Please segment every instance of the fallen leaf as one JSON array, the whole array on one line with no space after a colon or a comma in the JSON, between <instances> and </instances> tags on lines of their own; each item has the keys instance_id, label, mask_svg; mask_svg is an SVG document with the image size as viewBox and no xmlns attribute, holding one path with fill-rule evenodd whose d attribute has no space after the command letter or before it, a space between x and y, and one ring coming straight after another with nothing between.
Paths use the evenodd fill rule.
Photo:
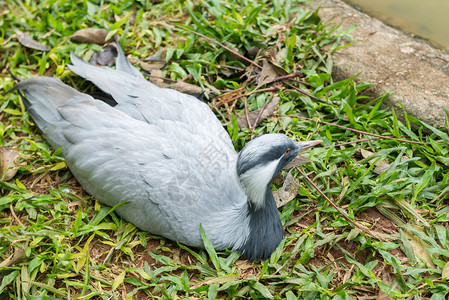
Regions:
<instances>
[{"instance_id":1,"label":"fallen leaf","mask_svg":"<svg viewBox=\"0 0 449 300\"><path fill-rule=\"evenodd\" d=\"M113 37L106 41L107 40L105 40L108 34L108 31L104 29L92 28L86 28L77 31L72 35L71 40L72 41L78 43L93 43L101 45L108 43L113 41Z\"/></svg>"},{"instance_id":2,"label":"fallen leaf","mask_svg":"<svg viewBox=\"0 0 449 300\"><path fill-rule=\"evenodd\" d=\"M231 100L245 92L246 83L244 83L240 85L240 87L234 90L229 91L215 97L214 100L217 104L217 107L219 107L224 104L222 103L227 103L231 101Z\"/></svg>"},{"instance_id":3,"label":"fallen leaf","mask_svg":"<svg viewBox=\"0 0 449 300\"><path fill-rule=\"evenodd\" d=\"M286 177L284 181L283 186L278 190L273 192L273 195L275 199L278 208L283 206L292 200L297 196L300 186L300 185L290 172L289 172Z\"/></svg>"},{"instance_id":4,"label":"fallen leaf","mask_svg":"<svg viewBox=\"0 0 449 300\"><path fill-rule=\"evenodd\" d=\"M394 283L394 279L391 274L388 268L385 266L381 273L381 277L382 283L388 286L390 286ZM376 300L393 300L394 298L385 293L382 289L379 289L378 294L376 298Z\"/></svg>"},{"instance_id":5,"label":"fallen leaf","mask_svg":"<svg viewBox=\"0 0 449 300\"><path fill-rule=\"evenodd\" d=\"M117 55L118 54L117 49L114 45L110 44L103 47L103 51L96 51L92 56L89 62L90 64L102 66L111 66L114 64L114 60Z\"/></svg>"},{"instance_id":6,"label":"fallen leaf","mask_svg":"<svg viewBox=\"0 0 449 300\"><path fill-rule=\"evenodd\" d=\"M246 65L250 64L242 57L244 56L239 53L239 49L234 46L235 45L229 42L224 42L224 45L233 51L234 52L228 51L228 53L232 60L241 62L242 63L245 65Z\"/></svg>"},{"instance_id":7,"label":"fallen leaf","mask_svg":"<svg viewBox=\"0 0 449 300\"><path fill-rule=\"evenodd\" d=\"M165 61L161 60L151 60L147 62L140 62L140 65L142 69L148 72L150 72L153 70L161 70L165 65Z\"/></svg>"},{"instance_id":8,"label":"fallen leaf","mask_svg":"<svg viewBox=\"0 0 449 300\"><path fill-rule=\"evenodd\" d=\"M443 266L441 278L444 278L449 279L449 262L447 262L444 267Z\"/></svg>"},{"instance_id":9,"label":"fallen leaf","mask_svg":"<svg viewBox=\"0 0 449 300\"><path fill-rule=\"evenodd\" d=\"M266 57L271 64L271 65L279 75L286 75L289 73L279 64L285 60L286 54L286 48L282 48L279 52L276 52L276 48L274 47L268 47L268 48L262 51L261 56Z\"/></svg>"},{"instance_id":10,"label":"fallen leaf","mask_svg":"<svg viewBox=\"0 0 449 300\"><path fill-rule=\"evenodd\" d=\"M314 161L309 158L304 156L298 155L290 162L283 168L286 169L291 169L303 165L312 161Z\"/></svg>"},{"instance_id":11,"label":"fallen leaf","mask_svg":"<svg viewBox=\"0 0 449 300\"><path fill-rule=\"evenodd\" d=\"M259 52L260 48L256 46L252 46L248 49L247 54L247 56L251 58L255 58Z\"/></svg>"},{"instance_id":12,"label":"fallen leaf","mask_svg":"<svg viewBox=\"0 0 449 300\"><path fill-rule=\"evenodd\" d=\"M30 37L28 33L23 33L22 31L15 29L15 32L17 36L19 43L24 46L28 48L34 49L42 51L50 51L51 49L44 45L42 45L38 42L34 40Z\"/></svg>"},{"instance_id":13,"label":"fallen leaf","mask_svg":"<svg viewBox=\"0 0 449 300\"><path fill-rule=\"evenodd\" d=\"M355 264L351 264L351 267L346 272L344 276L343 277L342 282L343 284L349 281L353 274L353 269L354 271Z\"/></svg>"},{"instance_id":14,"label":"fallen leaf","mask_svg":"<svg viewBox=\"0 0 449 300\"><path fill-rule=\"evenodd\" d=\"M417 261L421 260L425 262L427 266L431 268L435 268L435 266L432 260L432 258L429 252L426 248L429 248L430 246L417 236L408 230L405 230L405 234L411 245L416 259Z\"/></svg>"},{"instance_id":15,"label":"fallen leaf","mask_svg":"<svg viewBox=\"0 0 449 300\"><path fill-rule=\"evenodd\" d=\"M178 91L183 93L190 94L201 94L203 91L201 87L191 84L184 82L177 82L171 85L170 84L170 88Z\"/></svg>"},{"instance_id":16,"label":"fallen leaf","mask_svg":"<svg viewBox=\"0 0 449 300\"><path fill-rule=\"evenodd\" d=\"M235 263L235 264L238 268L240 270L245 270L250 269L254 267L254 264L251 263L245 260L237 260Z\"/></svg>"},{"instance_id":17,"label":"fallen leaf","mask_svg":"<svg viewBox=\"0 0 449 300\"><path fill-rule=\"evenodd\" d=\"M277 96L272 99L270 103L268 103L263 111L262 112L262 108L249 112L248 115L249 122L250 122L252 127L256 127L264 120L273 114L280 100L280 97ZM237 123L239 128L248 128L248 122L246 116L246 114L242 114L237 116ZM259 119L257 119L259 115L261 113Z\"/></svg>"},{"instance_id":18,"label":"fallen leaf","mask_svg":"<svg viewBox=\"0 0 449 300\"><path fill-rule=\"evenodd\" d=\"M379 175L384 172L388 170L391 166L391 164L388 159L389 158L385 158L376 162L376 159L378 158L374 158L370 160L369 159L369 164L375 164L376 168L372 170L374 171L373 172ZM363 149L360 150L360 151L363 158L367 158L375 154L376 153Z\"/></svg>"},{"instance_id":19,"label":"fallen leaf","mask_svg":"<svg viewBox=\"0 0 449 300\"><path fill-rule=\"evenodd\" d=\"M150 72L153 70L160 70L165 66L166 62L166 50L159 50L157 53L150 57L145 59L145 61L140 61L140 64L143 70Z\"/></svg>"},{"instance_id":20,"label":"fallen leaf","mask_svg":"<svg viewBox=\"0 0 449 300\"><path fill-rule=\"evenodd\" d=\"M266 84L271 82L276 78L278 74L276 70L273 66L268 60L264 59L263 62L262 70L258 78L257 86L256 89Z\"/></svg>"},{"instance_id":21,"label":"fallen leaf","mask_svg":"<svg viewBox=\"0 0 449 300\"><path fill-rule=\"evenodd\" d=\"M17 172L17 166L19 162L19 153L17 150L4 148L5 147L0 147L0 175L2 179L2 180L6 181L14 177Z\"/></svg>"},{"instance_id":22,"label":"fallen leaf","mask_svg":"<svg viewBox=\"0 0 449 300\"><path fill-rule=\"evenodd\" d=\"M391 166L391 164L389 163L385 163L381 165L376 167L377 168L373 169L373 172L379 175L382 173L387 171Z\"/></svg>"},{"instance_id":23,"label":"fallen leaf","mask_svg":"<svg viewBox=\"0 0 449 300\"><path fill-rule=\"evenodd\" d=\"M162 79L164 76L164 74L162 70L159 70L155 69L150 72L150 81L154 84L160 87L164 87L164 80Z\"/></svg>"},{"instance_id":24,"label":"fallen leaf","mask_svg":"<svg viewBox=\"0 0 449 300\"><path fill-rule=\"evenodd\" d=\"M136 16L137 12L137 8L135 5L133 8L133 12L130 17L129 20L129 24L132 26L136 25L135 24Z\"/></svg>"},{"instance_id":25,"label":"fallen leaf","mask_svg":"<svg viewBox=\"0 0 449 300\"><path fill-rule=\"evenodd\" d=\"M385 158L376 162L376 159L378 158L374 158L370 160L369 161L370 164L374 164L375 162L375 166L380 166L386 163L390 163L389 162L388 158ZM363 158L367 158L375 154L376 153L363 149L361 149L361 154Z\"/></svg>"},{"instance_id":26,"label":"fallen leaf","mask_svg":"<svg viewBox=\"0 0 449 300\"><path fill-rule=\"evenodd\" d=\"M10 266L15 264L18 261L22 259L26 258L25 252L22 248L18 247L14 247L14 253L12 254L3 261L0 264L0 268L6 268Z\"/></svg>"},{"instance_id":27,"label":"fallen leaf","mask_svg":"<svg viewBox=\"0 0 449 300\"><path fill-rule=\"evenodd\" d=\"M282 67L280 66L281 62L285 61L287 52L286 48L282 48L279 52L277 52L274 58L275 59L270 60L273 66L280 75L286 75L289 73Z\"/></svg>"}]
</instances>

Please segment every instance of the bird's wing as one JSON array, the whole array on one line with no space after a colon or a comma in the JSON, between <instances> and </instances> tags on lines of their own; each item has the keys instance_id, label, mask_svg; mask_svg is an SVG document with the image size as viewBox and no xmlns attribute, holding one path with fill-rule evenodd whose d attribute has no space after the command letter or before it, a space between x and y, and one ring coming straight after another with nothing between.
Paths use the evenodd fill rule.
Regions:
<instances>
[{"instance_id":1,"label":"bird's wing","mask_svg":"<svg viewBox=\"0 0 449 300\"><path fill-rule=\"evenodd\" d=\"M126 57L124 52L117 37L115 37L115 42L117 46L118 54L116 62L116 66L117 70L124 72L136 77L137 78L143 78L142 74L133 66L131 64Z\"/></svg>"},{"instance_id":2,"label":"bird's wing","mask_svg":"<svg viewBox=\"0 0 449 300\"><path fill-rule=\"evenodd\" d=\"M193 131L214 136L216 140L220 142L220 148L229 154L235 151L229 136L217 118L207 105L194 97L171 89L160 88L146 80L141 76L135 76L129 71L125 72L122 68L116 70L106 67L100 67L92 65L86 62L72 53L71 55L72 65L68 66L73 72L86 79L92 82L101 89L112 96L118 104L114 107L135 119L141 120L151 124L160 120L165 120L182 123ZM128 64L134 71L138 72L135 68L131 66L119 46L119 57L116 62L121 61L120 65Z\"/></svg>"},{"instance_id":3,"label":"bird's wing","mask_svg":"<svg viewBox=\"0 0 449 300\"><path fill-rule=\"evenodd\" d=\"M213 140L182 127L180 123L164 120L150 124L131 118L118 111L111 115L111 108L99 101L95 101L95 107L76 104L60 108L60 113L69 124L62 130L69 144L61 149L68 165L76 177L87 191L106 205L114 206L123 202L129 202L116 210L120 215L140 228L189 245L198 246L202 245L199 233L199 223L206 223L207 219L236 200L225 194L223 186L233 168L236 157L217 152L220 157L210 157L211 150L207 148L208 144L214 144ZM79 118L79 114L84 114L83 118Z\"/></svg>"},{"instance_id":4,"label":"bird's wing","mask_svg":"<svg viewBox=\"0 0 449 300\"><path fill-rule=\"evenodd\" d=\"M111 206L127 202L116 210L120 215L140 228L189 245L202 246L199 230L199 224L208 224L211 229L215 228L214 216L226 206L231 206L240 199L234 192L236 152L221 151L221 141L208 132L199 131L180 121L166 120L156 120L150 123L133 118L101 101L94 99L71 88L54 78L38 77L20 82L15 88L24 91L27 96L27 105L34 120L41 120L38 124L55 149L60 147L67 164L84 189L104 204Z\"/></svg>"}]
</instances>

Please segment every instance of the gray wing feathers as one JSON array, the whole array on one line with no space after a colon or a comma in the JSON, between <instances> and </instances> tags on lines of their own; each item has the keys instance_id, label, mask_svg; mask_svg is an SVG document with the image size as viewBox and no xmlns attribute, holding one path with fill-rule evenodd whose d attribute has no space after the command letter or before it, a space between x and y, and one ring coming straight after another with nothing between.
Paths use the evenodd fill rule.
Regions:
<instances>
[{"instance_id":1,"label":"gray wing feathers","mask_svg":"<svg viewBox=\"0 0 449 300\"><path fill-rule=\"evenodd\" d=\"M233 184L237 182L235 171L236 152L228 135L207 105L192 97L172 90L159 88L134 74L122 61L119 70L92 66L72 54L72 71L89 80L114 97L118 105L113 107L69 87L56 79L44 77L33 78L19 83L13 90L24 90L28 100L26 104L30 114L54 148L60 147L69 167L86 191L106 205L113 206L123 202L129 202L116 209L120 215L140 228L192 246L203 246L199 231L200 222L208 231L217 227L228 228L222 207L240 207L246 198L241 190L236 194ZM230 247L222 242L228 239L217 236L213 242L220 248ZM128 62L121 51L122 58Z\"/></svg>"},{"instance_id":2,"label":"gray wing feathers","mask_svg":"<svg viewBox=\"0 0 449 300\"><path fill-rule=\"evenodd\" d=\"M126 58L125 54L120 44L119 38L115 37L115 41L118 51L118 55L116 61L116 66L117 70L124 72L125 72L138 78L143 78L142 74L133 66L131 64Z\"/></svg>"},{"instance_id":3,"label":"gray wing feathers","mask_svg":"<svg viewBox=\"0 0 449 300\"><path fill-rule=\"evenodd\" d=\"M71 54L72 65L68 65L72 71L92 82L105 92L111 95L118 104L114 107L135 119L150 123L165 120L181 122L183 127L190 127L191 131L203 132L208 135L213 139L217 140L217 135L220 139L220 147L230 154L235 152L231 141L228 135L224 130L221 124L207 105L192 96L181 93L171 89L160 88L149 82L141 77L138 78L124 69L117 66L117 70L105 67L99 67L91 65L72 53ZM122 66L124 65L123 61L129 63L120 47L117 61L122 60Z\"/></svg>"},{"instance_id":4,"label":"gray wing feathers","mask_svg":"<svg viewBox=\"0 0 449 300\"><path fill-rule=\"evenodd\" d=\"M38 126L43 132L46 138L55 149L65 142L58 129L59 125L63 118L59 111L59 107L64 106L68 101L79 100L93 101L93 97L83 94L68 86L58 79L47 77L35 77L30 79L22 81L12 88L11 91L18 90L22 90L25 94L24 103L30 115Z\"/></svg>"}]
</instances>

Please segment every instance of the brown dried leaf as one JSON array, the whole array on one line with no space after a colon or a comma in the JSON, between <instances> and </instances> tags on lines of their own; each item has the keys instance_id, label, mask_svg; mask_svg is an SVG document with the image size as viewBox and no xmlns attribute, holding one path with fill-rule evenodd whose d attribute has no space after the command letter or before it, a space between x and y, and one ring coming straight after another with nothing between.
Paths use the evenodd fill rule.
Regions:
<instances>
[{"instance_id":1,"label":"brown dried leaf","mask_svg":"<svg viewBox=\"0 0 449 300\"><path fill-rule=\"evenodd\" d=\"M338 195L338 199L342 199L346 193L350 186L349 178L347 176L343 176L341 180L341 186L343 187L341 192L339 196Z\"/></svg>"},{"instance_id":2,"label":"brown dried leaf","mask_svg":"<svg viewBox=\"0 0 449 300\"><path fill-rule=\"evenodd\" d=\"M443 266L441 278L444 278L449 279L449 262L447 262L444 267Z\"/></svg>"},{"instance_id":3,"label":"brown dried leaf","mask_svg":"<svg viewBox=\"0 0 449 300\"><path fill-rule=\"evenodd\" d=\"M72 41L78 43L93 43L101 45L108 43L113 41L113 38L111 38L106 41L105 40L108 34L108 31L104 29L92 28L86 28L77 31L72 35L71 40Z\"/></svg>"},{"instance_id":4,"label":"brown dried leaf","mask_svg":"<svg viewBox=\"0 0 449 300\"><path fill-rule=\"evenodd\" d=\"M262 70L259 76L257 85L256 89L257 89L265 84L272 82L277 76L278 74L273 66L268 60L264 59L263 61L263 65Z\"/></svg>"},{"instance_id":5,"label":"brown dried leaf","mask_svg":"<svg viewBox=\"0 0 449 300\"><path fill-rule=\"evenodd\" d=\"M258 120L257 119L259 115L263 108L262 108L249 112L248 115L249 122L250 122L252 127L256 127L264 120L273 114L280 100L280 97L275 96L270 103L267 104L267 105L261 114ZM239 128L248 128L248 122L245 114L242 114L237 116L237 123ZM257 124L255 124L256 119L257 120Z\"/></svg>"},{"instance_id":6,"label":"brown dried leaf","mask_svg":"<svg viewBox=\"0 0 449 300\"><path fill-rule=\"evenodd\" d=\"M232 99L240 95L245 92L244 91L246 86L246 84L242 84L239 88L230 91L217 96L213 99L218 103L217 105L218 107L222 104L219 103L224 103L228 102Z\"/></svg>"},{"instance_id":7,"label":"brown dried leaf","mask_svg":"<svg viewBox=\"0 0 449 300\"><path fill-rule=\"evenodd\" d=\"M353 274L353 269L354 271L355 264L352 264L349 270L346 271L346 273L343 278L342 281L343 284L349 281Z\"/></svg>"},{"instance_id":8,"label":"brown dried leaf","mask_svg":"<svg viewBox=\"0 0 449 300\"><path fill-rule=\"evenodd\" d=\"M32 39L28 34L29 33L23 33L22 31L15 29L15 32L17 36L19 43L24 46L28 48L34 49L42 51L50 51L51 49L44 45L42 45L38 42Z\"/></svg>"},{"instance_id":9,"label":"brown dried leaf","mask_svg":"<svg viewBox=\"0 0 449 300\"><path fill-rule=\"evenodd\" d=\"M261 50L256 46L252 46L248 49L247 53L247 56L251 58L255 58L259 52Z\"/></svg>"},{"instance_id":10,"label":"brown dried leaf","mask_svg":"<svg viewBox=\"0 0 449 300\"><path fill-rule=\"evenodd\" d=\"M171 85L170 84L170 88L178 91L183 93L190 94L201 94L203 91L201 87L191 84L184 82L177 82Z\"/></svg>"},{"instance_id":11,"label":"brown dried leaf","mask_svg":"<svg viewBox=\"0 0 449 300\"><path fill-rule=\"evenodd\" d=\"M430 254L426 248L430 248L428 247L430 246L417 236L411 232L407 230L406 229L405 234L406 236L412 246L412 247L416 260L422 260L426 263L428 267L434 268L435 266L432 260L432 258Z\"/></svg>"},{"instance_id":12,"label":"brown dried leaf","mask_svg":"<svg viewBox=\"0 0 449 300\"><path fill-rule=\"evenodd\" d=\"M117 49L114 45L110 44L103 47L103 51L96 51L92 56L89 62L90 64L102 66L111 66L114 64L114 60L117 55L118 54Z\"/></svg>"},{"instance_id":13,"label":"brown dried leaf","mask_svg":"<svg viewBox=\"0 0 449 300\"><path fill-rule=\"evenodd\" d=\"M162 70L155 70L157 69L150 71L150 81L156 85L160 87L164 87L164 80L162 79L164 76L164 74Z\"/></svg>"},{"instance_id":14,"label":"brown dried leaf","mask_svg":"<svg viewBox=\"0 0 449 300\"><path fill-rule=\"evenodd\" d=\"M26 258L25 252L22 248L18 247L14 247L14 253L10 255L10 256L0 263L0 268L6 268L13 265L20 260Z\"/></svg>"},{"instance_id":15,"label":"brown dried leaf","mask_svg":"<svg viewBox=\"0 0 449 300\"><path fill-rule=\"evenodd\" d=\"M298 193L300 186L300 185L290 172L289 172L286 177L283 184L282 188L278 190L273 192L273 195L275 199L278 208L283 206L294 199Z\"/></svg>"},{"instance_id":16,"label":"brown dried leaf","mask_svg":"<svg viewBox=\"0 0 449 300\"><path fill-rule=\"evenodd\" d=\"M290 162L283 168L286 169L291 169L303 165L312 161L310 158L304 156L298 155Z\"/></svg>"},{"instance_id":17,"label":"brown dried leaf","mask_svg":"<svg viewBox=\"0 0 449 300\"><path fill-rule=\"evenodd\" d=\"M281 67L280 63L286 59L286 48L282 48L279 52L276 53L275 57L270 60L273 66L280 75L286 75L289 73L282 67Z\"/></svg>"},{"instance_id":18,"label":"brown dried leaf","mask_svg":"<svg viewBox=\"0 0 449 300\"><path fill-rule=\"evenodd\" d=\"M394 280L394 279L389 271L387 267L386 267L382 270L381 274L381 278L382 282L383 283L388 286L390 286L393 284ZM378 296L377 294L376 300L393 300L394 298L388 295L380 289L379 288Z\"/></svg>"},{"instance_id":19,"label":"brown dried leaf","mask_svg":"<svg viewBox=\"0 0 449 300\"><path fill-rule=\"evenodd\" d=\"M133 12L129 19L129 24L132 26L136 25L135 24L136 16L137 12L137 8L135 5L133 8Z\"/></svg>"},{"instance_id":20,"label":"brown dried leaf","mask_svg":"<svg viewBox=\"0 0 449 300\"><path fill-rule=\"evenodd\" d=\"M374 164L378 167L386 163L390 163L389 162L388 158L383 159L376 162L375 162L377 158L374 158L369 161L370 164ZM376 153L363 149L361 149L361 154L363 158L367 158L375 154Z\"/></svg>"},{"instance_id":21,"label":"brown dried leaf","mask_svg":"<svg viewBox=\"0 0 449 300\"><path fill-rule=\"evenodd\" d=\"M377 168L373 169L373 172L379 175L382 173L387 171L391 166L391 164L389 163L385 163L381 165L376 167Z\"/></svg>"},{"instance_id":22,"label":"brown dried leaf","mask_svg":"<svg viewBox=\"0 0 449 300\"><path fill-rule=\"evenodd\" d=\"M0 175L2 179L2 180L6 181L14 177L17 172L17 166L19 162L19 153L17 150L4 148L5 147L0 147Z\"/></svg>"},{"instance_id":23,"label":"brown dried leaf","mask_svg":"<svg viewBox=\"0 0 449 300\"><path fill-rule=\"evenodd\" d=\"M274 47L269 47L260 54L265 57L266 57L271 64L272 66L279 75L287 75L288 73L284 68L280 66L280 63L285 60L286 54L286 48L282 48L279 52L276 52L276 48Z\"/></svg>"},{"instance_id":24,"label":"brown dried leaf","mask_svg":"<svg viewBox=\"0 0 449 300\"><path fill-rule=\"evenodd\" d=\"M151 60L147 62L140 62L140 65L142 69L148 72L150 72L153 70L161 70L165 65L165 61L161 60Z\"/></svg>"},{"instance_id":25,"label":"brown dried leaf","mask_svg":"<svg viewBox=\"0 0 449 300\"><path fill-rule=\"evenodd\" d=\"M252 263L245 260L237 260L235 263L235 264L239 270L245 270L250 269L254 267L254 263L253 265Z\"/></svg>"}]
</instances>

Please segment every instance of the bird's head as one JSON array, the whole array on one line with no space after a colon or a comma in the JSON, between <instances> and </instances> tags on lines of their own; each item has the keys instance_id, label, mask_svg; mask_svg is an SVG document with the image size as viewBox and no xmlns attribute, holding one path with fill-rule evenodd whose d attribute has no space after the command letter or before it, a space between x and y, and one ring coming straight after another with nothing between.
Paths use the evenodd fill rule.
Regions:
<instances>
[{"instance_id":1,"label":"bird's head","mask_svg":"<svg viewBox=\"0 0 449 300\"><path fill-rule=\"evenodd\" d=\"M321 140L297 142L282 134L265 134L250 141L241 151L238 156L237 163L237 173L248 197L249 202L257 209L263 207L265 202L266 191L274 178L283 168L299 154L305 150L322 142Z\"/></svg>"}]
</instances>

